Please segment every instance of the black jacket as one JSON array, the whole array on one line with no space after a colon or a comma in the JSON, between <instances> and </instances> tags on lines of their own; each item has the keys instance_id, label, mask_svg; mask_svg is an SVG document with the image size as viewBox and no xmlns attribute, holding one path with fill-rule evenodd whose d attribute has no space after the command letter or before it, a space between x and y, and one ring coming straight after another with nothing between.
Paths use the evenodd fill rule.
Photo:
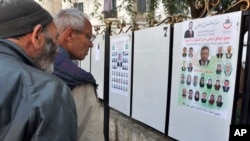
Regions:
<instances>
[{"instance_id":1,"label":"black jacket","mask_svg":"<svg viewBox=\"0 0 250 141\"><path fill-rule=\"evenodd\" d=\"M75 104L70 91L66 84L61 80L53 75L40 70L35 66L33 62L25 53L22 49L12 42L6 40L0 39L0 116L0 141L76 141L77 125L77 118Z\"/></svg>"}]
</instances>

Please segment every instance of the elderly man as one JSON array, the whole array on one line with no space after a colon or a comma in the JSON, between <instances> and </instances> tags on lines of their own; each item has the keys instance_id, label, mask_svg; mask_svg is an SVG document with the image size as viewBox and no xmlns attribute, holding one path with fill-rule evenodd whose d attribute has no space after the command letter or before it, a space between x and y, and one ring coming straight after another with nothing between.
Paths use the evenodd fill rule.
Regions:
<instances>
[{"instance_id":1,"label":"elderly man","mask_svg":"<svg viewBox=\"0 0 250 141\"><path fill-rule=\"evenodd\" d=\"M56 55L56 58L54 62L55 69L54 74L64 80L72 90L72 94L76 102L77 111L78 117L78 140L83 141L104 141L103 128L103 124L100 119L99 106L96 90L97 89L97 85L95 80L91 73L84 70L77 66L72 60L83 60L87 56L89 49L93 46L92 39L93 41L92 29L92 25L86 15L80 11L71 7L70 9L64 9L55 15L54 20L60 34L58 39L59 45L59 49Z\"/></svg>"},{"instance_id":2,"label":"elderly man","mask_svg":"<svg viewBox=\"0 0 250 141\"><path fill-rule=\"evenodd\" d=\"M64 82L46 71L51 71L55 53L57 49L56 45L58 34L58 32L51 15L37 3L33 1L15 1L4 5L0 9L0 83L1 92L0 97L0 141L76 141L77 123L75 103L68 87Z\"/></svg>"}]
</instances>

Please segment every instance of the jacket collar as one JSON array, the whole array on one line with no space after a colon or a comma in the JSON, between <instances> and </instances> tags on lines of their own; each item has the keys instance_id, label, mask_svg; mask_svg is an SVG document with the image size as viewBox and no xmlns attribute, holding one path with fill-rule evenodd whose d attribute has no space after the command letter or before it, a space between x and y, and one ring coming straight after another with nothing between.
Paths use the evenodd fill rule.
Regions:
<instances>
[{"instance_id":1,"label":"jacket collar","mask_svg":"<svg viewBox=\"0 0 250 141\"><path fill-rule=\"evenodd\" d=\"M68 52L61 46L57 47L59 48L58 52L64 56L68 58L70 58L70 56Z\"/></svg>"},{"instance_id":2,"label":"jacket collar","mask_svg":"<svg viewBox=\"0 0 250 141\"><path fill-rule=\"evenodd\" d=\"M3 54L8 54L10 56L17 58L17 60L22 61L31 66L38 68L30 57L25 53L23 49L13 42L10 41L5 39L0 39L0 54L5 53Z\"/></svg>"}]
</instances>

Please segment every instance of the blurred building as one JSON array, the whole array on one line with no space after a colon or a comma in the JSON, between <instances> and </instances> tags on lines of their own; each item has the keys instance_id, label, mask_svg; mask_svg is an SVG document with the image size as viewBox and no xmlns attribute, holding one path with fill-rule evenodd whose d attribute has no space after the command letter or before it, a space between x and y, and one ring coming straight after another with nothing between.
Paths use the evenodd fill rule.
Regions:
<instances>
[{"instance_id":1,"label":"blurred building","mask_svg":"<svg viewBox=\"0 0 250 141\"><path fill-rule=\"evenodd\" d=\"M128 4L128 3L123 0L34 0L36 1L53 15L55 14L61 9L73 7L77 8L87 14L88 14L93 25L94 26L101 26L105 27L105 19L111 19L125 22L127 24L125 25L130 25L134 23L136 20L136 23L143 24L148 24L146 23L148 16L149 9L148 11L148 9L149 5L148 5L146 0L136 0L136 2ZM162 4L158 4L160 5L154 13L155 17L157 21L161 21L164 17L165 19L164 10Z\"/></svg>"}]
</instances>

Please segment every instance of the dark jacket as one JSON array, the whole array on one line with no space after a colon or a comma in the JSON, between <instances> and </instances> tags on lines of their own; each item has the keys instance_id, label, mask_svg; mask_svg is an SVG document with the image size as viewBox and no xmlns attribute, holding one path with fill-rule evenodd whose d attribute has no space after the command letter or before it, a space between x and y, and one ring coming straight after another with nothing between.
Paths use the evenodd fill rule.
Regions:
<instances>
[{"instance_id":1,"label":"dark jacket","mask_svg":"<svg viewBox=\"0 0 250 141\"><path fill-rule=\"evenodd\" d=\"M91 73L86 71L83 69L77 66L70 58L69 54L64 48L60 47L56 55L54 62L55 71L52 73L54 74L66 82L68 86L72 89L72 94L76 103L77 112L78 118L78 140L81 141L104 141L103 128L103 124L100 118L99 104L97 98L97 90L96 92L97 86L96 81Z\"/></svg>"},{"instance_id":2,"label":"dark jacket","mask_svg":"<svg viewBox=\"0 0 250 141\"><path fill-rule=\"evenodd\" d=\"M184 38L190 38L194 37L194 31L192 29L191 33L193 34L190 34L190 30L189 29L185 31Z\"/></svg>"},{"instance_id":3,"label":"dark jacket","mask_svg":"<svg viewBox=\"0 0 250 141\"><path fill-rule=\"evenodd\" d=\"M36 67L30 58L26 55L22 49L12 42L6 40L0 39L0 88L1 92L0 97L0 140L3 141L76 141L77 125L76 107L69 89L64 82L53 75L40 70Z\"/></svg>"},{"instance_id":4,"label":"dark jacket","mask_svg":"<svg viewBox=\"0 0 250 141\"><path fill-rule=\"evenodd\" d=\"M210 61L208 60L207 59L206 65L202 64L202 62L203 61L199 60L199 64L202 66L208 66Z\"/></svg>"},{"instance_id":5,"label":"dark jacket","mask_svg":"<svg viewBox=\"0 0 250 141\"><path fill-rule=\"evenodd\" d=\"M98 85L97 86L96 81L91 73L84 70L80 68L70 59L70 55L69 54L64 48L60 47L57 53L56 54L54 62L54 70L53 74L57 76L63 80L70 88L71 89L79 85L84 84L90 83L94 85L95 89L96 89Z\"/></svg>"}]
</instances>

